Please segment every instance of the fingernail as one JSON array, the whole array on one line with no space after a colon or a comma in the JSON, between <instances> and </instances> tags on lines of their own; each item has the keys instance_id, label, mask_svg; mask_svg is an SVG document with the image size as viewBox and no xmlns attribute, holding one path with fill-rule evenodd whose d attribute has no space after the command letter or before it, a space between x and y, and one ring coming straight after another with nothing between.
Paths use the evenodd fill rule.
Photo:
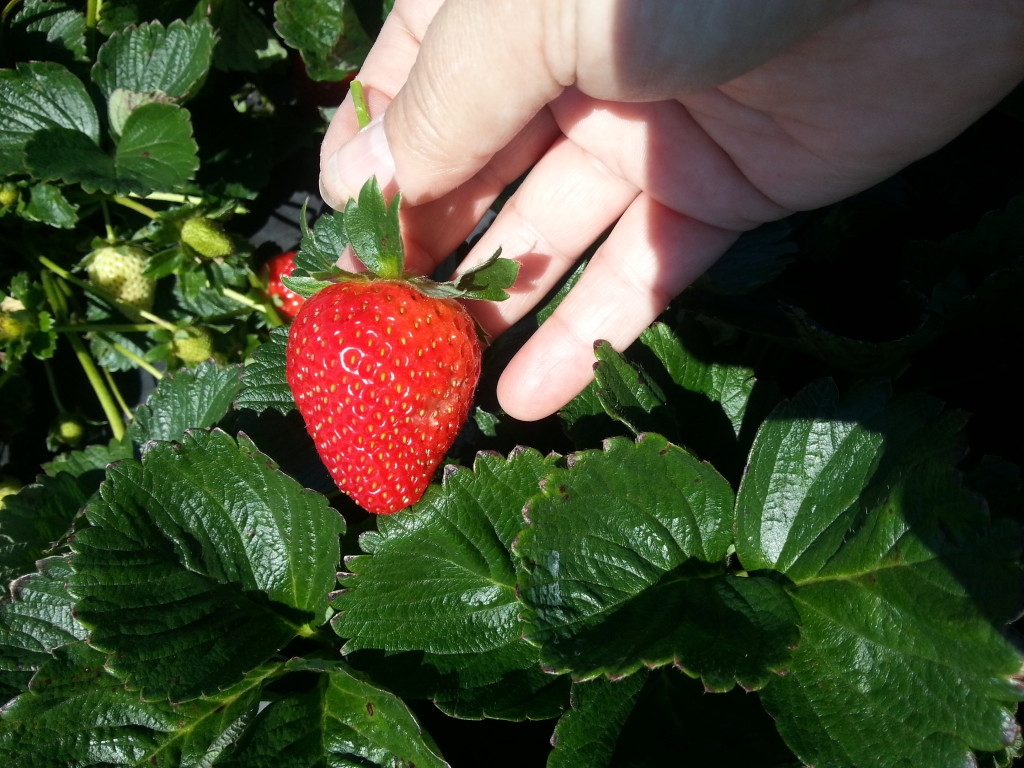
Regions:
<instances>
[{"instance_id":1,"label":"fingernail","mask_svg":"<svg viewBox=\"0 0 1024 768\"><path fill-rule=\"evenodd\" d=\"M394 163L383 127L383 113L375 118L325 161L320 178L320 188L323 199L334 208L343 207L348 199L356 197L365 182L375 175L381 188L386 190L393 183L395 171Z\"/></svg>"}]
</instances>

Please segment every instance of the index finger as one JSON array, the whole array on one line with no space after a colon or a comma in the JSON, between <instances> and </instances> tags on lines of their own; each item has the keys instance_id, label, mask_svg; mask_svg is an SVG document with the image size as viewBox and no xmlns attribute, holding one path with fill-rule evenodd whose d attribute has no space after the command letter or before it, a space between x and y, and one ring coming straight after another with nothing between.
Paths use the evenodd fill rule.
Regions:
<instances>
[{"instance_id":1,"label":"index finger","mask_svg":"<svg viewBox=\"0 0 1024 768\"><path fill-rule=\"evenodd\" d=\"M380 115L405 83L418 54L422 37L444 0L417 0L413 2L397 2L393 10L386 18L379 34L357 76L366 91L371 116L375 117ZM351 92L345 98L330 122L322 143L321 158L327 158L359 131Z\"/></svg>"}]
</instances>

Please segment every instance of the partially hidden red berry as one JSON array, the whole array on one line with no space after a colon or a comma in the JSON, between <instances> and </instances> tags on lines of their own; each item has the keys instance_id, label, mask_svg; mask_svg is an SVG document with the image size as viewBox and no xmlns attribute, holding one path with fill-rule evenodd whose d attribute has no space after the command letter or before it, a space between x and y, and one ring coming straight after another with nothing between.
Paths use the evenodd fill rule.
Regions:
<instances>
[{"instance_id":1,"label":"partially hidden red berry","mask_svg":"<svg viewBox=\"0 0 1024 768\"><path fill-rule=\"evenodd\" d=\"M272 297L278 298L275 304L280 314L290 320L294 320L305 299L284 285L281 278L290 276L295 267L295 251L289 251L278 254L267 260L262 270L267 287L267 293Z\"/></svg>"},{"instance_id":2,"label":"partially hidden red berry","mask_svg":"<svg viewBox=\"0 0 1024 768\"><path fill-rule=\"evenodd\" d=\"M407 282L388 280L337 282L312 295L303 305L291 327L287 347L286 378L320 456L339 489L371 513L386 514L402 510L420 499L468 416L480 372L481 348L473 320L457 300L428 297Z\"/></svg>"}]
</instances>

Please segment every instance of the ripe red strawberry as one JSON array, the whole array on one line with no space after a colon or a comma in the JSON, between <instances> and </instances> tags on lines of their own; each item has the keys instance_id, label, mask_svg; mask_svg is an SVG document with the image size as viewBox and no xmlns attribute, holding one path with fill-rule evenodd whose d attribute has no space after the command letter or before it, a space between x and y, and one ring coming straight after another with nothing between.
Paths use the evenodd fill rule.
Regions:
<instances>
[{"instance_id":1,"label":"ripe red strawberry","mask_svg":"<svg viewBox=\"0 0 1024 768\"><path fill-rule=\"evenodd\" d=\"M284 285L281 278L291 275L295 267L295 251L289 251L275 255L264 264L262 271L267 288L267 293L272 297L276 297L280 302L274 304L279 312L289 320L294 320L305 299Z\"/></svg>"},{"instance_id":2,"label":"ripe red strawberry","mask_svg":"<svg viewBox=\"0 0 1024 768\"><path fill-rule=\"evenodd\" d=\"M474 321L456 298L501 299L516 277L517 264L495 256L448 284L404 275L397 200L387 207L375 181L371 180L343 214L321 217L312 235L302 240L308 263L323 263L324 271L312 273L297 270L301 285L312 290L289 329L286 353L286 379L319 454L340 490L370 512L384 514L396 512L418 502L469 414L481 366L481 345ZM348 241L369 271L356 275L333 267L337 254L325 249Z\"/></svg>"},{"instance_id":3,"label":"ripe red strawberry","mask_svg":"<svg viewBox=\"0 0 1024 768\"><path fill-rule=\"evenodd\" d=\"M286 377L323 461L339 488L370 512L391 514L419 500L467 417L480 373L481 351L474 323L464 308L455 300L431 298L406 282L384 280L335 283L308 299L290 329Z\"/></svg>"}]
</instances>

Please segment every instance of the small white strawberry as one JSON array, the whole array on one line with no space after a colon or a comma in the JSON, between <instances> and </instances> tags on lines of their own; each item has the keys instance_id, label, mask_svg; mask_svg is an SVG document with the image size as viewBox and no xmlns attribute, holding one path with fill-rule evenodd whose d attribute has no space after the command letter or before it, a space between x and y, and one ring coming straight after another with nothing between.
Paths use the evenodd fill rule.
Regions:
<instances>
[{"instance_id":1,"label":"small white strawberry","mask_svg":"<svg viewBox=\"0 0 1024 768\"><path fill-rule=\"evenodd\" d=\"M90 281L99 288L124 303L141 310L148 310L152 308L157 280L145 276L144 272L148 261L148 255L143 249L128 245L119 246L104 246L94 251L87 257L86 268Z\"/></svg>"},{"instance_id":2,"label":"small white strawberry","mask_svg":"<svg viewBox=\"0 0 1024 768\"><path fill-rule=\"evenodd\" d=\"M214 355L214 342L212 333L206 328L199 326L188 327L177 332L171 342L171 349L174 356L187 366L195 365L208 359Z\"/></svg>"}]
</instances>

